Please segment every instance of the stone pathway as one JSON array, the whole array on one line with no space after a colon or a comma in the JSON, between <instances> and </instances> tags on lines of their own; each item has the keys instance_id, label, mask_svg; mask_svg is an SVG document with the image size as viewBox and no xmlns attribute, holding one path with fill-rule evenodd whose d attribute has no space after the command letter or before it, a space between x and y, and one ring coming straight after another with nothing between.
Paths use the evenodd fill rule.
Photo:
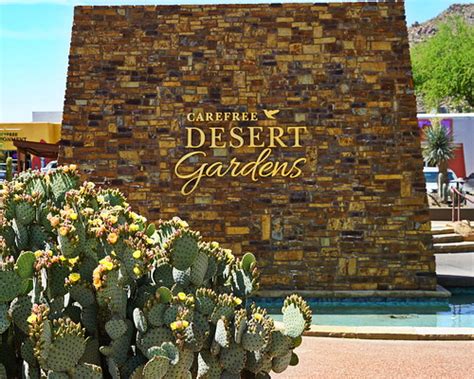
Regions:
<instances>
[{"instance_id":1,"label":"stone pathway","mask_svg":"<svg viewBox=\"0 0 474 379\"><path fill-rule=\"evenodd\" d=\"M474 367L474 342L454 341L409 341L369 340L330 338L305 337L302 344L296 351L300 359L299 366L291 367L281 374L274 374L271 378L293 378L298 379L311 378L334 379L362 378L378 379L391 378L411 379L434 378L438 379L447 378L465 379L473 377Z\"/></svg>"}]
</instances>

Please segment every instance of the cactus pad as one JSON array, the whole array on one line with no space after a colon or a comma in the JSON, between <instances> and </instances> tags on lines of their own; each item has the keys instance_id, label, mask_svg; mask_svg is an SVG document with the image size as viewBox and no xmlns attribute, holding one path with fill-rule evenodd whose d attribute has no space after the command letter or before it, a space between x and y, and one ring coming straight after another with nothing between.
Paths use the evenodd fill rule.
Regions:
<instances>
[{"instance_id":1,"label":"cactus pad","mask_svg":"<svg viewBox=\"0 0 474 379\"><path fill-rule=\"evenodd\" d=\"M204 280L207 271L208 263L208 256L204 252L200 251L197 254L195 259L191 267L190 278L191 283L196 286L201 286Z\"/></svg>"},{"instance_id":2,"label":"cactus pad","mask_svg":"<svg viewBox=\"0 0 474 379\"><path fill-rule=\"evenodd\" d=\"M58 335L49 347L45 346L48 350L46 365L50 370L59 371L67 371L75 366L84 353L85 349L85 340L83 334L68 334Z\"/></svg>"},{"instance_id":3,"label":"cactus pad","mask_svg":"<svg viewBox=\"0 0 474 379\"><path fill-rule=\"evenodd\" d=\"M220 363L223 368L231 373L235 374L239 374L244 369L246 361L246 353L244 349L238 345L234 343L232 343L229 348L225 348L221 350L220 357Z\"/></svg>"},{"instance_id":4,"label":"cactus pad","mask_svg":"<svg viewBox=\"0 0 474 379\"><path fill-rule=\"evenodd\" d=\"M173 339L173 335L169 328L162 327L157 328L153 328L148 330L137 342L143 354L147 355L149 348L155 346L161 346L165 342L171 341Z\"/></svg>"},{"instance_id":5,"label":"cactus pad","mask_svg":"<svg viewBox=\"0 0 474 379\"><path fill-rule=\"evenodd\" d=\"M198 244L198 240L197 235L193 233L188 231L182 231L176 234L172 237L170 242L171 250L171 262L174 267L178 270L183 271L189 268L193 263L198 253L199 249Z\"/></svg>"},{"instance_id":6,"label":"cactus pad","mask_svg":"<svg viewBox=\"0 0 474 379\"><path fill-rule=\"evenodd\" d=\"M0 334L3 334L9 327L11 323L11 322L8 315L8 308L7 304L0 304Z\"/></svg>"},{"instance_id":7,"label":"cactus pad","mask_svg":"<svg viewBox=\"0 0 474 379\"><path fill-rule=\"evenodd\" d=\"M225 318L224 318L217 321L214 339L218 345L219 344L222 347L228 348L230 345L230 333L226 324Z\"/></svg>"},{"instance_id":8,"label":"cactus pad","mask_svg":"<svg viewBox=\"0 0 474 379\"><path fill-rule=\"evenodd\" d=\"M72 371L72 379L101 379L103 378L102 371L101 367L92 364L86 363L79 363Z\"/></svg>"},{"instance_id":9,"label":"cactus pad","mask_svg":"<svg viewBox=\"0 0 474 379\"><path fill-rule=\"evenodd\" d=\"M142 310L138 308L135 308L133 312L133 318L134 324L136 328L139 332L144 333L147 331L148 327L146 318Z\"/></svg>"},{"instance_id":10,"label":"cactus pad","mask_svg":"<svg viewBox=\"0 0 474 379\"><path fill-rule=\"evenodd\" d=\"M292 351L289 351L289 352L281 357L277 357L273 358L272 363L272 369L274 372L279 373L283 372L287 368L290 363L292 355Z\"/></svg>"},{"instance_id":11,"label":"cactus pad","mask_svg":"<svg viewBox=\"0 0 474 379\"><path fill-rule=\"evenodd\" d=\"M153 303L150 307L146 313L146 316L149 323L153 326L160 326L164 324L164 315L166 308L167 310L167 305L160 303Z\"/></svg>"},{"instance_id":12,"label":"cactus pad","mask_svg":"<svg viewBox=\"0 0 474 379\"><path fill-rule=\"evenodd\" d=\"M165 377L167 372L170 365L169 361L166 357L160 356L155 356L149 360L145 365L143 369L143 379L160 379Z\"/></svg>"},{"instance_id":13,"label":"cactus pad","mask_svg":"<svg viewBox=\"0 0 474 379\"><path fill-rule=\"evenodd\" d=\"M303 299L297 295L291 295L285 299L284 304L282 308L283 318L283 322L285 326L285 334L292 338L296 338L301 335L304 331L309 329L311 324L312 318L312 313L310 309Z\"/></svg>"},{"instance_id":14,"label":"cactus pad","mask_svg":"<svg viewBox=\"0 0 474 379\"><path fill-rule=\"evenodd\" d=\"M26 319L30 316L32 304L30 296L19 296L12 301L10 305L10 309L13 321L16 326L26 334L27 334L29 330L29 326Z\"/></svg>"},{"instance_id":15,"label":"cactus pad","mask_svg":"<svg viewBox=\"0 0 474 379\"><path fill-rule=\"evenodd\" d=\"M220 379L221 374L221 370L219 362L217 358L205 351L203 351L198 354L197 361L197 379Z\"/></svg>"},{"instance_id":16,"label":"cactus pad","mask_svg":"<svg viewBox=\"0 0 474 379\"><path fill-rule=\"evenodd\" d=\"M124 334L127 330L127 326L124 320L120 319L112 319L105 324L105 329L110 338L114 340L117 339Z\"/></svg>"},{"instance_id":17,"label":"cactus pad","mask_svg":"<svg viewBox=\"0 0 474 379\"><path fill-rule=\"evenodd\" d=\"M35 218L36 213L35 208L30 202L24 201L20 201L22 202L17 203L15 207L15 217L18 223L23 225L27 225L33 222Z\"/></svg>"},{"instance_id":18,"label":"cactus pad","mask_svg":"<svg viewBox=\"0 0 474 379\"><path fill-rule=\"evenodd\" d=\"M12 300L22 292L22 281L20 277L12 270L4 271L0 269L0 302L9 302Z\"/></svg>"}]
</instances>

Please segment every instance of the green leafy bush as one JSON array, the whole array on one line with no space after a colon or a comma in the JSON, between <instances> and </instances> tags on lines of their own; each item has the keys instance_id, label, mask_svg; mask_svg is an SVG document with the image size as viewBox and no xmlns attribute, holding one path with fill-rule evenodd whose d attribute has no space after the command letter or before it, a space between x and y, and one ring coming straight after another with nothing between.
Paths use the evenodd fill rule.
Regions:
<instances>
[{"instance_id":1,"label":"green leafy bush","mask_svg":"<svg viewBox=\"0 0 474 379\"><path fill-rule=\"evenodd\" d=\"M427 40L416 45L411 48L411 60L416 91L423 99L426 105L431 108L437 108L444 100L453 108L465 111L471 111L474 106L474 27L459 17L454 17L439 25L439 31L432 37Z\"/></svg>"},{"instance_id":2,"label":"green leafy bush","mask_svg":"<svg viewBox=\"0 0 474 379\"><path fill-rule=\"evenodd\" d=\"M2 339L0 353L0 377L57 378L173 378L268 377L271 371L281 372L299 360L293 350L301 341L301 334L311 325L311 311L298 295L287 297L283 307L284 329L278 330L265 310L249 302L248 298L258 289L258 272L254 255L247 253L240 259L214 242L206 242L183 221L178 218L153 224L131 210L120 191L96 188L93 183L80 183L75 166L68 166L46 175L29 171L3 185L0 229L2 257L0 264L0 331Z\"/></svg>"}]
</instances>

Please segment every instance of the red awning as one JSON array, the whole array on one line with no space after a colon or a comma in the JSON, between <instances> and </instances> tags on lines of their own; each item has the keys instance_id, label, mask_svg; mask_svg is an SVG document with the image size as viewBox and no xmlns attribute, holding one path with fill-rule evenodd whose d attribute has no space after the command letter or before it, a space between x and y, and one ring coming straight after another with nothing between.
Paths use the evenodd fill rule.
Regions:
<instances>
[{"instance_id":1,"label":"red awning","mask_svg":"<svg viewBox=\"0 0 474 379\"><path fill-rule=\"evenodd\" d=\"M26 154L30 154L38 157L42 157L46 158L57 159L58 155L59 145L57 144L52 144L40 142L25 141L15 140L13 143L20 153Z\"/></svg>"}]
</instances>

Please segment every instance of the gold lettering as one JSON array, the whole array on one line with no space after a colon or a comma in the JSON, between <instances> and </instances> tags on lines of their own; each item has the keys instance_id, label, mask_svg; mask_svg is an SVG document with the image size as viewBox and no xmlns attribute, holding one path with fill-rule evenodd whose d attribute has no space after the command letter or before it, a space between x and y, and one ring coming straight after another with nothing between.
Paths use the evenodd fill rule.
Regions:
<instances>
[{"instance_id":1,"label":"gold lettering","mask_svg":"<svg viewBox=\"0 0 474 379\"><path fill-rule=\"evenodd\" d=\"M275 142L276 141L278 142L281 147L287 147L287 146L281 139L282 135L283 137L284 132L283 128L277 127L269 127L270 137L270 142L269 147L273 148L276 147ZM279 133L274 133L277 132Z\"/></svg>"},{"instance_id":2,"label":"gold lettering","mask_svg":"<svg viewBox=\"0 0 474 379\"><path fill-rule=\"evenodd\" d=\"M188 113L187 116L187 120L191 122L193 122L195 118L195 117L194 113Z\"/></svg>"},{"instance_id":3,"label":"gold lettering","mask_svg":"<svg viewBox=\"0 0 474 379\"><path fill-rule=\"evenodd\" d=\"M303 130L306 132L307 131L307 127L299 126L297 127L288 127L288 132L292 132L290 131L294 129L295 131L295 145L294 143L293 147L301 147L300 140L300 131Z\"/></svg>"},{"instance_id":4,"label":"gold lettering","mask_svg":"<svg viewBox=\"0 0 474 379\"><path fill-rule=\"evenodd\" d=\"M231 138L230 145L232 148L239 148L243 146L244 146L244 140L242 136L241 137L242 132L242 128L238 127L234 127L230 129L230 134ZM234 144L234 140L238 140L238 144ZM239 133L235 132L238 131L239 131Z\"/></svg>"},{"instance_id":5,"label":"gold lettering","mask_svg":"<svg viewBox=\"0 0 474 379\"><path fill-rule=\"evenodd\" d=\"M222 142L222 133L224 132L224 128L222 127L212 127L211 129L210 127L211 135L211 141L210 148L224 148L226 147L226 143L223 143L223 145L217 145L217 142ZM219 132L219 134L216 133Z\"/></svg>"},{"instance_id":6,"label":"gold lettering","mask_svg":"<svg viewBox=\"0 0 474 379\"><path fill-rule=\"evenodd\" d=\"M190 158L196 155L201 155L206 157L206 153L201 151L197 151L195 152L191 152L185 155L176 163L175 170L175 174L178 178L183 179L190 179L181 187L181 193L186 196L192 193L199 185L203 175L202 175L204 170L206 166L204 164L195 171L191 173L180 173L179 171L181 164Z\"/></svg>"},{"instance_id":7,"label":"gold lettering","mask_svg":"<svg viewBox=\"0 0 474 379\"><path fill-rule=\"evenodd\" d=\"M258 129L260 132L264 129L261 127L250 127L248 128L250 133L249 137L250 139L249 143L249 147L264 147L265 144L263 142L259 145L256 145L256 140L259 140L260 138L260 133L255 133L255 129L256 131Z\"/></svg>"},{"instance_id":8,"label":"gold lettering","mask_svg":"<svg viewBox=\"0 0 474 379\"><path fill-rule=\"evenodd\" d=\"M196 127L187 127L187 143L185 147L188 148L199 148L203 146L205 142L205 136L204 131ZM193 132L194 131L198 132L200 139L200 140L199 144L195 145L192 144L192 140Z\"/></svg>"},{"instance_id":9,"label":"gold lettering","mask_svg":"<svg viewBox=\"0 0 474 379\"><path fill-rule=\"evenodd\" d=\"M290 176L290 178L294 178L298 177L302 174L302 170L298 167L297 166L300 162L303 166L306 163L307 159L305 158L299 158L293 162L293 166L291 167L297 172L292 173Z\"/></svg>"}]
</instances>

